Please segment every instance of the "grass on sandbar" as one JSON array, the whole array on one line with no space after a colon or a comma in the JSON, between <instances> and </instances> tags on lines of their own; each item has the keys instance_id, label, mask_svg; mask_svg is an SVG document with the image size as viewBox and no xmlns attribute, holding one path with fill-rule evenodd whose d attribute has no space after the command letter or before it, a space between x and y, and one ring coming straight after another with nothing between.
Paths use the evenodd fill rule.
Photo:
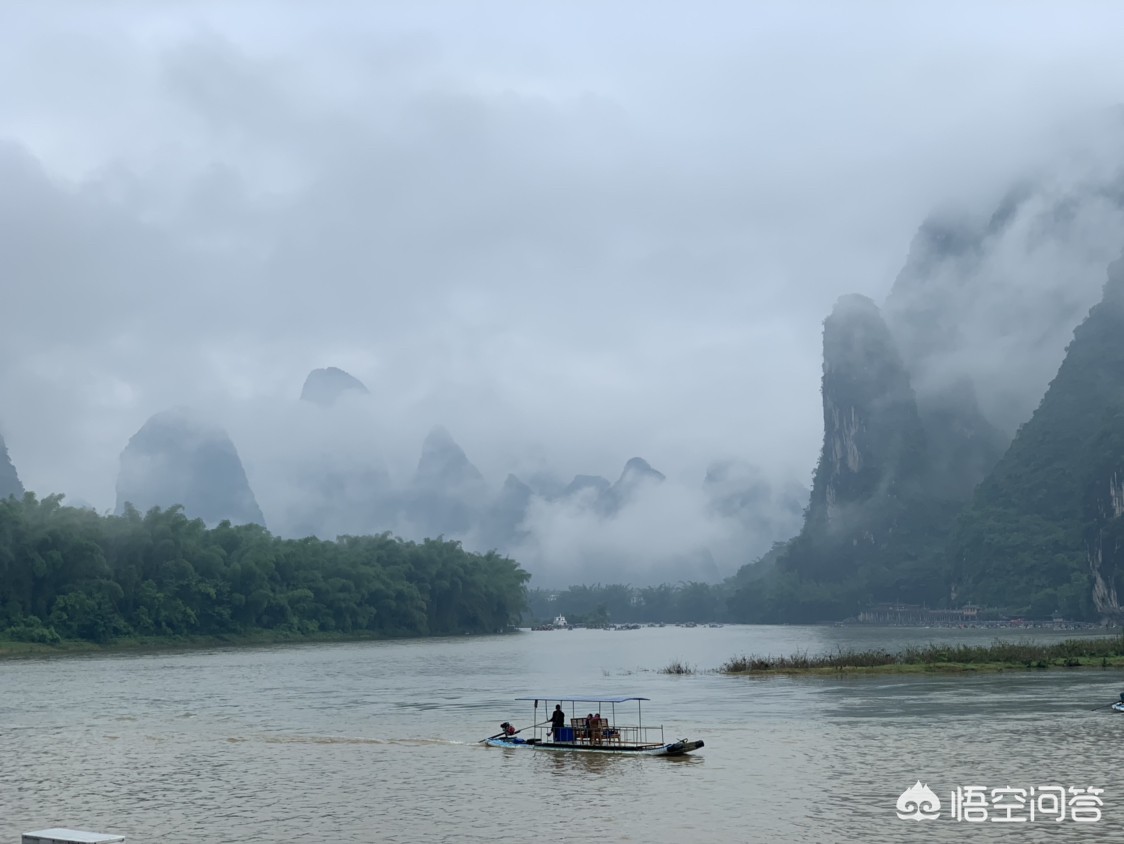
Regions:
<instances>
[{"instance_id":1,"label":"grass on sandbar","mask_svg":"<svg viewBox=\"0 0 1124 844\"><path fill-rule=\"evenodd\" d=\"M660 673L675 675L690 675L696 673L696 667L685 663L680 660L674 660L662 669L661 668Z\"/></svg>"},{"instance_id":2,"label":"grass on sandbar","mask_svg":"<svg viewBox=\"0 0 1124 844\"><path fill-rule=\"evenodd\" d=\"M719 669L723 673L731 674L866 671L963 671L1095 666L1106 667L1124 665L1124 635L1107 638L1073 639L1051 644L1006 642L998 640L989 645L958 644L930 644L923 646L909 646L898 652L882 650L839 650L834 653L810 656L805 652L779 657L741 656L730 659Z\"/></svg>"}]
</instances>

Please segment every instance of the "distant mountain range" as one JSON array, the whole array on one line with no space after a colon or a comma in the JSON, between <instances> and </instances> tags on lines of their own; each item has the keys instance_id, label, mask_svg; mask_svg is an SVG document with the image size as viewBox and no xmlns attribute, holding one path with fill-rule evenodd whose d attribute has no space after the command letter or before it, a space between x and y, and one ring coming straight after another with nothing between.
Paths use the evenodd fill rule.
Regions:
<instances>
[{"instance_id":1,"label":"distant mountain range","mask_svg":"<svg viewBox=\"0 0 1124 844\"><path fill-rule=\"evenodd\" d=\"M706 539L682 539L695 550L650 549L639 535L633 552L621 534L645 529L631 512L663 487L667 478L639 456L627 460L615 482L597 475L576 475L568 483L539 472L524 479L510 473L498 489L491 485L444 426L434 426L423 439L415 471L405 484L396 485L369 448L360 454L329 440L289 442L284 464L272 467L266 476L284 483L287 494L268 496L274 505L262 512L237 449L225 429L182 408L158 413L145 423L122 452L116 509L182 505L186 513L213 525L222 520L262 524L284 537L357 535L388 532L410 539L442 536L461 540L471 550L496 549L531 561L548 583L552 559L559 557L557 579L567 578L561 571L609 573L621 555L632 558L636 577L716 580L724 573L714 554L736 560L746 547L760 552L796 530L804 491L797 485L778 495L758 469L743 463L715 462L696 491L713 518L729 525L720 547L707 548ZM310 372L300 393L301 404L315 408L301 436L308 437L319 423L345 423L356 410L344 397L369 397L368 387L345 371L332 367ZM613 536L609 548L586 544L563 553L537 536L555 518L585 520L585 529L597 524ZM607 526L627 516L626 526L614 531Z\"/></svg>"}]
</instances>

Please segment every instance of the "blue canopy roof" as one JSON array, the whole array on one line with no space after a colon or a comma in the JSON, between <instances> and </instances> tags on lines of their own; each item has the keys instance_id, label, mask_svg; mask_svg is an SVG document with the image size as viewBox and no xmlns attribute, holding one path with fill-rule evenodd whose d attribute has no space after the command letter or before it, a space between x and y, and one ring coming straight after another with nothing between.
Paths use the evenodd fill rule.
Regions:
<instances>
[{"instance_id":1,"label":"blue canopy roof","mask_svg":"<svg viewBox=\"0 0 1124 844\"><path fill-rule=\"evenodd\" d=\"M518 697L514 699L520 701L573 702L620 703L631 701L647 701L651 699L645 697L605 695L601 696L577 695L540 695L536 697Z\"/></svg>"}]
</instances>

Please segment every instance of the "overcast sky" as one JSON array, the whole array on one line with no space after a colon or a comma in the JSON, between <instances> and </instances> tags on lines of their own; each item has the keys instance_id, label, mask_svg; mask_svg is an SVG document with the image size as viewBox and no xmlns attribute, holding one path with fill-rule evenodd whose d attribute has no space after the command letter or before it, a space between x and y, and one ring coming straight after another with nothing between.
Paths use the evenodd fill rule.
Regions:
<instances>
[{"instance_id":1,"label":"overcast sky","mask_svg":"<svg viewBox=\"0 0 1124 844\"><path fill-rule=\"evenodd\" d=\"M111 508L119 451L150 414L181 403L212 413L230 428L254 481L253 448L238 435L266 429L314 367L338 365L368 384L378 413L371 433L392 473L410 472L428 428L442 422L496 487L509 470L535 465L614 478L634 454L681 482L698 484L712 459L734 456L761 466L771 478L809 482L823 430L819 398L821 322L839 295L859 291L882 303L923 217L940 202L987 197L1040 148L1038 137L1075 115L1117 104L1124 5L1037 3L797 3L251 2L106 2L0 2L0 425L24 485Z\"/></svg>"}]
</instances>

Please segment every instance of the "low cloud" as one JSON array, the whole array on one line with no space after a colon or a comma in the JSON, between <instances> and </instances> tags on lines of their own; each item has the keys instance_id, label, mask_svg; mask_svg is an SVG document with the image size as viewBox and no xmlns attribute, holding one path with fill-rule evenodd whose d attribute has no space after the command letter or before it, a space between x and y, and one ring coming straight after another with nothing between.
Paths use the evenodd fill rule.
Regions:
<instances>
[{"instance_id":1,"label":"low cloud","mask_svg":"<svg viewBox=\"0 0 1124 844\"><path fill-rule=\"evenodd\" d=\"M1092 191L1068 224L1038 231L1084 183L1110 184L1117 148L1074 116L1101 113L1117 98L1115 38L1124 10L1099 8L1100 21L1047 6L960 10L874 4L765 6L703 2L686 26L679 12L623 1L558 12L511 2L451 3L316 6L282 3L115 4L62 17L39 5L12 11L0 41L0 255L0 427L25 486L110 509L120 450L150 415L183 404L229 428L266 515L300 510L304 466L372 466L394 485L411 476L426 431L446 424L496 491L508 472L617 475L625 458L641 454L669 478L609 521L574 506L540 501L530 511L529 566L622 557L622 576L710 550L720 571L753 553L732 519L712 514L699 487L710 462L730 456L760 467L776 488L808 484L823 430L819 397L821 322L841 293L859 292L883 303L921 220L948 197L985 218L1008 186L1042 160L1065 161L972 267L949 264L932 277L953 287L962 341L933 360L922 379L972 369L991 414L1008 428L1035 405L1119 243L1117 199ZM349 371L372 391L347 421L325 421L291 406L308 371L331 364ZM1103 162L1091 177L1080 162Z\"/></svg>"}]
</instances>

